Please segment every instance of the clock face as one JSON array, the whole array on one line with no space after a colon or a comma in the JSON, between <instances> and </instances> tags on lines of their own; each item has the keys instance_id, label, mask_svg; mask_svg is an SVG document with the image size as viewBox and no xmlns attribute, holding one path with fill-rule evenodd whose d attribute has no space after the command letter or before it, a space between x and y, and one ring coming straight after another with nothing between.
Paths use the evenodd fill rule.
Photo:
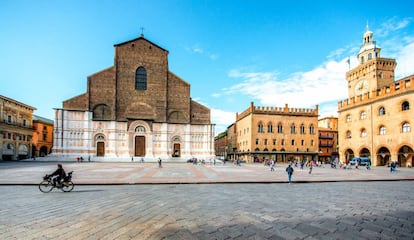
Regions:
<instances>
[{"instance_id":1,"label":"clock face","mask_svg":"<svg viewBox=\"0 0 414 240\"><path fill-rule=\"evenodd\" d=\"M358 82L355 86L355 93L356 95L360 95L365 93L368 92L368 81L366 80L362 80Z\"/></svg>"}]
</instances>

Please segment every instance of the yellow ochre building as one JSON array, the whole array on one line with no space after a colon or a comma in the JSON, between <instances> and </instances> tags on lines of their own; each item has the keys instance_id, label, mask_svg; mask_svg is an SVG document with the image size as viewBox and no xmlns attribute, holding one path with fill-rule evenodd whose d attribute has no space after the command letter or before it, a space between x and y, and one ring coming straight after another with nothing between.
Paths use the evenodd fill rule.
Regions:
<instances>
[{"instance_id":1,"label":"yellow ochre building","mask_svg":"<svg viewBox=\"0 0 414 240\"><path fill-rule=\"evenodd\" d=\"M388 165L391 161L395 161L401 166L412 166L414 155L413 149L414 135L411 129L411 124L414 117L413 105L414 99L414 74L395 81L394 74L396 63L395 59L381 57L381 49L373 38L373 33L367 28L363 36L363 42L357 55L359 64L345 74L348 82L348 92L349 98L338 103L338 115L339 153L341 162L346 162L357 156L370 157L373 166L379 166Z\"/></svg>"}]
</instances>

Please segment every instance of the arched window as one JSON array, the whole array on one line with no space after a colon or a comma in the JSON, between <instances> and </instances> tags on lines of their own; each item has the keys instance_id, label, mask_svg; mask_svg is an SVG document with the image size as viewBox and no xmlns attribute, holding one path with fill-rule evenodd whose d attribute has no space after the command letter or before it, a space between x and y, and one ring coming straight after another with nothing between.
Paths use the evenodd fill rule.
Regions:
<instances>
[{"instance_id":1,"label":"arched window","mask_svg":"<svg viewBox=\"0 0 414 240\"><path fill-rule=\"evenodd\" d=\"M360 118L361 120L366 119L367 115L365 111L362 111L360 115Z\"/></svg>"},{"instance_id":2,"label":"arched window","mask_svg":"<svg viewBox=\"0 0 414 240\"><path fill-rule=\"evenodd\" d=\"M381 106L379 109L379 116L385 115L386 113L385 108Z\"/></svg>"},{"instance_id":3,"label":"arched window","mask_svg":"<svg viewBox=\"0 0 414 240\"><path fill-rule=\"evenodd\" d=\"M351 118L352 119L350 114L349 114L347 115L346 116L346 122L351 122Z\"/></svg>"},{"instance_id":4,"label":"arched window","mask_svg":"<svg viewBox=\"0 0 414 240\"><path fill-rule=\"evenodd\" d=\"M311 135L315 134L315 129L313 124L311 124L309 128L309 134L313 134Z\"/></svg>"},{"instance_id":5,"label":"arched window","mask_svg":"<svg viewBox=\"0 0 414 240\"><path fill-rule=\"evenodd\" d=\"M361 132L361 136L362 138L367 137L367 133L366 129L362 129Z\"/></svg>"},{"instance_id":6,"label":"arched window","mask_svg":"<svg viewBox=\"0 0 414 240\"><path fill-rule=\"evenodd\" d=\"M386 127L384 126L380 126L379 130L379 134L381 135L385 135L386 133Z\"/></svg>"},{"instance_id":7,"label":"arched window","mask_svg":"<svg viewBox=\"0 0 414 240\"><path fill-rule=\"evenodd\" d=\"M280 122L277 127L278 130L276 131L279 133L283 133L283 126Z\"/></svg>"},{"instance_id":8,"label":"arched window","mask_svg":"<svg viewBox=\"0 0 414 240\"><path fill-rule=\"evenodd\" d=\"M256 145L260 144L259 143L259 139L257 137L255 143L256 141Z\"/></svg>"},{"instance_id":9,"label":"arched window","mask_svg":"<svg viewBox=\"0 0 414 240\"><path fill-rule=\"evenodd\" d=\"M145 133L145 128L142 126L138 126L135 128L135 132L141 133Z\"/></svg>"},{"instance_id":10,"label":"arched window","mask_svg":"<svg viewBox=\"0 0 414 240\"><path fill-rule=\"evenodd\" d=\"M411 131L410 127L410 123L406 122L405 121L402 125L402 131L403 133L407 133Z\"/></svg>"},{"instance_id":11,"label":"arched window","mask_svg":"<svg viewBox=\"0 0 414 240\"><path fill-rule=\"evenodd\" d=\"M371 60L372 58L372 53L369 53L368 56L368 60Z\"/></svg>"},{"instance_id":12,"label":"arched window","mask_svg":"<svg viewBox=\"0 0 414 240\"><path fill-rule=\"evenodd\" d=\"M303 123L300 127L300 134L305 134L305 127Z\"/></svg>"},{"instance_id":13,"label":"arched window","mask_svg":"<svg viewBox=\"0 0 414 240\"><path fill-rule=\"evenodd\" d=\"M111 111L109 107L105 104L97 104L93 109L93 120L108 120L110 119Z\"/></svg>"},{"instance_id":14,"label":"arched window","mask_svg":"<svg viewBox=\"0 0 414 240\"><path fill-rule=\"evenodd\" d=\"M408 101L404 101L402 104L402 111L405 111L410 109L409 102Z\"/></svg>"},{"instance_id":15,"label":"arched window","mask_svg":"<svg viewBox=\"0 0 414 240\"><path fill-rule=\"evenodd\" d=\"M348 139L352 138L351 131L348 130L346 133L346 138L348 138Z\"/></svg>"},{"instance_id":16,"label":"arched window","mask_svg":"<svg viewBox=\"0 0 414 240\"><path fill-rule=\"evenodd\" d=\"M260 121L258 124L258 133L263 133L264 132L263 127L263 125Z\"/></svg>"},{"instance_id":17,"label":"arched window","mask_svg":"<svg viewBox=\"0 0 414 240\"><path fill-rule=\"evenodd\" d=\"M271 123L268 123L268 124L267 128L269 129L267 129L268 133L273 133L273 127Z\"/></svg>"},{"instance_id":18,"label":"arched window","mask_svg":"<svg viewBox=\"0 0 414 240\"><path fill-rule=\"evenodd\" d=\"M291 134L295 134L296 133L296 129L294 124L292 124L290 128L290 132Z\"/></svg>"},{"instance_id":19,"label":"arched window","mask_svg":"<svg viewBox=\"0 0 414 240\"><path fill-rule=\"evenodd\" d=\"M146 90L147 88L147 75L146 71L144 67L138 67L136 71L135 82L135 89L138 90Z\"/></svg>"}]
</instances>

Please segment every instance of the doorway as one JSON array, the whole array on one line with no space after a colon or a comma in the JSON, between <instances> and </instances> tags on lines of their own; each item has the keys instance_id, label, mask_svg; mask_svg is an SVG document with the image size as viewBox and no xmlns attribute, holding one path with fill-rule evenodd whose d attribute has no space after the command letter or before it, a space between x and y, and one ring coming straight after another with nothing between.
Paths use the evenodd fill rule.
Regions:
<instances>
[{"instance_id":1,"label":"doorway","mask_svg":"<svg viewBox=\"0 0 414 240\"><path fill-rule=\"evenodd\" d=\"M100 156L104 156L105 154L105 143L103 142L97 142L97 154L95 155Z\"/></svg>"},{"instance_id":2,"label":"doorway","mask_svg":"<svg viewBox=\"0 0 414 240\"><path fill-rule=\"evenodd\" d=\"M146 153L145 146L145 137L143 136L136 136L135 139L135 156L145 156L145 151Z\"/></svg>"},{"instance_id":3,"label":"doorway","mask_svg":"<svg viewBox=\"0 0 414 240\"><path fill-rule=\"evenodd\" d=\"M174 151L173 149L173 155L171 156L176 157L180 157L180 144L178 143L174 143L173 147Z\"/></svg>"}]
</instances>

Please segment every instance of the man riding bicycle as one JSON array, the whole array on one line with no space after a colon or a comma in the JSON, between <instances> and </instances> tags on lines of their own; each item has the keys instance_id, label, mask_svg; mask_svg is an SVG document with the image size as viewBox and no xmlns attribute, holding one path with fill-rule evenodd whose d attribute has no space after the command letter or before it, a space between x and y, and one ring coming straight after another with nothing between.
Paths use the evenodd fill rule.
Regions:
<instances>
[{"instance_id":1,"label":"man riding bicycle","mask_svg":"<svg viewBox=\"0 0 414 240\"><path fill-rule=\"evenodd\" d=\"M51 177L56 176L58 177L53 178L53 182L54 186L58 186L60 185L62 180L66 177L66 173L62 166L62 164L57 164L57 169L51 174L47 176Z\"/></svg>"}]
</instances>

